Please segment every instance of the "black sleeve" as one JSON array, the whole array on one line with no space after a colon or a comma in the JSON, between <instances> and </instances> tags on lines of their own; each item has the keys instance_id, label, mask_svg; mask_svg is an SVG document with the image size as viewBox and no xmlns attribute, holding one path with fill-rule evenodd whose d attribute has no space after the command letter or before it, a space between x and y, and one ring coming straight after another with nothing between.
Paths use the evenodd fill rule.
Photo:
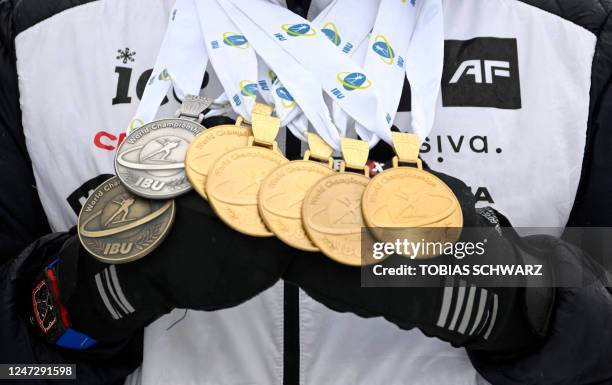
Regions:
<instances>
[{"instance_id":1,"label":"black sleeve","mask_svg":"<svg viewBox=\"0 0 612 385\"><path fill-rule=\"evenodd\" d=\"M0 0L0 170L2 170L2 181L0 185L0 263L15 257L22 250L35 239L50 232L47 220L39 200L29 157L27 153L21 120L14 42L13 2L8 0Z\"/></svg>"},{"instance_id":2,"label":"black sleeve","mask_svg":"<svg viewBox=\"0 0 612 385\"><path fill-rule=\"evenodd\" d=\"M549 1L552 13L560 12L562 16L591 31L597 36L597 40L592 67L589 115L585 151L580 182L573 208L567 226L581 227L592 226L612 226L612 163L612 157L610 153L612 146L612 21L610 17L612 10L612 2L608 0L604 1L587 1L588 5L576 0L565 0L563 1Z\"/></svg>"},{"instance_id":3,"label":"black sleeve","mask_svg":"<svg viewBox=\"0 0 612 385\"><path fill-rule=\"evenodd\" d=\"M138 333L120 345L106 346L97 346L86 351L75 351L48 344L34 337L28 325L31 321L24 315L29 313L25 307L30 304L31 286L45 261L52 255L56 254L67 239L73 235L65 233L57 233L43 236L24 249L20 255L0 267L0 329L0 363L6 364L51 363L76 365L77 383L93 385L112 384L118 383L136 368L142 360L142 333ZM19 380L17 384L41 384L37 381ZM65 383L65 381L55 381L47 380L46 384Z\"/></svg>"},{"instance_id":4,"label":"black sleeve","mask_svg":"<svg viewBox=\"0 0 612 385\"><path fill-rule=\"evenodd\" d=\"M17 33L54 13L79 3L78 1L36 2L24 2L13 0L0 0L0 167L2 178L0 188L0 363L55 363L76 364L77 383L90 384L118 384L139 365L142 359L142 332L119 346L102 347L86 352L75 352L44 343L33 336L29 329L30 320L24 315L30 313L24 307L31 303L31 285L44 262L56 253L68 238L75 236L66 233L52 234L38 196L31 163L27 151L20 110L18 80L14 39ZM20 380L19 384L40 384L40 381ZM56 381L47 381L50 385Z\"/></svg>"}]
</instances>

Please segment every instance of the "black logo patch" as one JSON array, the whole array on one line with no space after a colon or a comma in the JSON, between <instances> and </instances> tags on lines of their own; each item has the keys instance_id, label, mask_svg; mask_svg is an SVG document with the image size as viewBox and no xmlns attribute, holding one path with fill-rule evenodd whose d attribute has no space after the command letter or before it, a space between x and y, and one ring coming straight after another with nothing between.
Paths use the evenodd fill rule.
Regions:
<instances>
[{"instance_id":1,"label":"black logo patch","mask_svg":"<svg viewBox=\"0 0 612 385\"><path fill-rule=\"evenodd\" d=\"M491 107L503 109L521 109L521 100L516 38L503 38L481 37L463 41L451 40L445 40L445 59L442 80L442 101L444 107Z\"/></svg>"}]
</instances>

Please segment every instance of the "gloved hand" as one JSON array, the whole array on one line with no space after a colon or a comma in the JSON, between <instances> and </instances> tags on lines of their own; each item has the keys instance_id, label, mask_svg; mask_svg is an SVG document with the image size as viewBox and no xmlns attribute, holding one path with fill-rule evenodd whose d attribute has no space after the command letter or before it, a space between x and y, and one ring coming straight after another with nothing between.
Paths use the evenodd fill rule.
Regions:
<instances>
[{"instance_id":1,"label":"gloved hand","mask_svg":"<svg viewBox=\"0 0 612 385\"><path fill-rule=\"evenodd\" d=\"M491 384L509 385L513 384L562 385L608 384L612 377L612 333L609 326L612 322L612 274L590 256L576 246L557 238L547 235L536 235L523 238L521 247L535 253L539 250L547 250L554 270L555 284L555 305L546 337L542 344L534 351L511 360L499 360L484 352L470 352L475 367ZM607 229L600 231L596 230L592 233L604 236L610 233ZM608 258L609 250L603 247L600 257ZM527 309L537 305L533 303L526 302Z\"/></svg>"},{"instance_id":2,"label":"gloved hand","mask_svg":"<svg viewBox=\"0 0 612 385\"><path fill-rule=\"evenodd\" d=\"M59 288L59 298L54 302L61 302L66 310L70 327L100 342L116 342L124 339L174 308L187 308L208 311L236 306L275 284L288 264L290 252L289 248L274 238L254 238L239 233L224 225L215 215L208 204L194 192L176 199L176 219L170 233L161 245L149 255L131 263L112 265L99 262L86 252L75 237L64 246L57 257L60 261L53 267Z\"/></svg>"},{"instance_id":3,"label":"gloved hand","mask_svg":"<svg viewBox=\"0 0 612 385\"><path fill-rule=\"evenodd\" d=\"M361 287L361 268L346 266L335 262L319 254L297 253L282 278L299 286L315 299L334 310L353 313L365 317L381 316L403 328L419 327L426 335L434 336L449 342L455 346L465 346L473 350L484 351L491 355L510 356L532 349L541 341L552 302L549 288L538 294L541 314L527 315L525 309L526 288L522 287L482 287L466 278L455 278L453 283L442 275L436 287L374 287ZM475 199L468 186L459 180L440 173L433 172L451 188L461 204L464 217L464 228L473 227L469 232L481 239L488 238L487 250L496 250L479 257L465 257L463 261L472 263L511 264L522 264L522 258L511 241L501 236L499 226L494 220L492 210L484 215L479 215L475 208ZM453 262L454 257L437 257L426 261L412 260L392 255L406 264L434 264L445 265ZM463 288L458 287L461 279Z\"/></svg>"}]
</instances>

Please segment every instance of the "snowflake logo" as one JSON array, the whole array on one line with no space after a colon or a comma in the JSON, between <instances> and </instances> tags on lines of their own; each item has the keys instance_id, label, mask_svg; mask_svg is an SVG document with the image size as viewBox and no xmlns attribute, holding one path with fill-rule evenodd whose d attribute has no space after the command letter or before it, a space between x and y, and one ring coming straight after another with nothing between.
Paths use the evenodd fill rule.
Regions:
<instances>
[{"instance_id":1,"label":"snowflake logo","mask_svg":"<svg viewBox=\"0 0 612 385\"><path fill-rule=\"evenodd\" d=\"M119 49L117 50L118 54L116 58L116 59L121 60L125 64L129 61L133 62L136 60L133 58L136 54L137 53L134 51L130 51L130 48L126 47L125 50Z\"/></svg>"}]
</instances>

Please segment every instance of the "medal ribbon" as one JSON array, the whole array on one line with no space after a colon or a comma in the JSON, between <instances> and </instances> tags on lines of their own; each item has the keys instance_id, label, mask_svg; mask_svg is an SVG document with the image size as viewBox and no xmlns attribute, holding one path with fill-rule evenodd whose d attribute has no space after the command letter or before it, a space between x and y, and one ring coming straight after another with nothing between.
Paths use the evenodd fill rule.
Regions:
<instances>
[{"instance_id":1,"label":"medal ribbon","mask_svg":"<svg viewBox=\"0 0 612 385\"><path fill-rule=\"evenodd\" d=\"M374 26L375 19L380 0L363 0L359 3L359 7L355 7L352 0L334 0L313 20L312 24L316 30L321 31L327 38L332 45L338 49L341 53L350 57L355 53L357 48L366 40L370 32ZM335 124L341 132L345 133L348 125L348 116L338 105L329 98L327 98L328 106L331 106L333 120ZM370 140L371 136L368 131L362 131L363 138ZM281 85L280 83L275 83L274 86ZM354 22L359 19L359 23ZM361 63L364 61L355 61ZM302 118L306 119L302 114Z\"/></svg>"},{"instance_id":2,"label":"medal ribbon","mask_svg":"<svg viewBox=\"0 0 612 385\"><path fill-rule=\"evenodd\" d=\"M367 48L367 53L365 57L364 70L369 76L377 91L386 112L385 120L386 126L368 126L357 120L356 131L362 136L363 132L370 129L386 142L391 143L390 129L397 112L402 91L405 72L406 60L417 18L417 8L414 1L409 2L396 0L381 0L374 28L371 34Z\"/></svg>"},{"instance_id":3,"label":"medal ribbon","mask_svg":"<svg viewBox=\"0 0 612 385\"><path fill-rule=\"evenodd\" d=\"M350 0L337 0L325 17L337 20L336 24L340 26L339 31L354 31L354 20L363 20L368 15L376 15L376 20L365 22L374 24L369 42L360 44L352 57L355 62L363 65L364 71L370 76L387 111L392 111L386 118L388 125L386 129L374 132L391 145L392 141L390 131L402 93L404 71L409 79L412 97L411 131L419 136L421 141L429 134L433 126L443 67L444 44L442 0L409 1L381 0L377 13L370 10L364 14L351 16L347 9L357 9ZM347 118L346 114L335 102L332 108L334 121L339 126L346 125ZM368 139L368 128L357 121L356 132L364 139ZM352 41L360 41L356 38Z\"/></svg>"},{"instance_id":4,"label":"medal ribbon","mask_svg":"<svg viewBox=\"0 0 612 385\"><path fill-rule=\"evenodd\" d=\"M297 60L276 44L270 36L263 31L232 3L228 0L217 0L227 14L233 21L235 25L239 25L242 32L249 40L256 51L275 73L286 85L293 98L298 101L301 108L310 123L314 126L321 137L331 146L336 149L340 149L340 135L332 122L326 105L323 99L321 83L314 73L300 64ZM274 9L284 9L277 6L273 6Z\"/></svg>"},{"instance_id":5,"label":"medal ribbon","mask_svg":"<svg viewBox=\"0 0 612 385\"><path fill-rule=\"evenodd\" d=\"M258 64L256 55L249 41L242 35L219 5L216 0L191 0L196 2L197 13L203 36L211 63L225 91L227 98L235 112L249 121L251 117L251 112L256 102L258 91Z\"/></svg>"},{"instance_id":6,"label":"medal ribbon","mask_svg":"<svg viewBox=\"0 0 612 385\"><path fill-rule=\"evenodd\" d=\"M444 25L442 0L426 0L422 5L407 56L406 72L411 89L411 132L418 135L420 141L423 142L433 128L437 102L440 91L444 60Z\"/></svg>"},{"instance_id":7,"label":"medal ribbon","mask_svg":"<svg viewBox=\"0 0 612 385\"><path fill-rule=\"evenodd\" d=\"M256 97L259 96L270 104L274 104L282 125L288 125L294 135L305 141L308 124L307 118L303 116L293 97L264 62L257 59L255 53L246 37L237 32L228 32L223 29L239 30L223 11L215 0L201 0L196 3L207 48L211 61L231 103L233 108L238 114L248 118ZM368 15L375 15L378 0L366 0L363 7L349 7L355 10L338 18L343 24L330 22L326 17L340 0L335 0L315 20L315 24L325 27L329 40L339 44L338 25L344 30L351 31L355 40L361 40L367 35L373 24L374 16L370 16L371 22L366 21ZM347 40L343 46L347 54L354 45ZM364 20L358 28L348 28L353 24L352 20ZM259 80L253 82L254 74L257 70Z\"/></svg>"},{"instance_id":8,"label":"medal ribbon","mask_svg":"<svg viewBox=\"0 0 612 385\"><path fill-rule=\"evenodd\" d=\"M236 12L226 11L236 24L242 26L248 23L254 26L267 36L266 45L273 43L292 57L305 68L309 69L316 74L326 93L350 115L365 126L371 131L382 131L386 125L386 116L390 114L385 112L376 93L376 88L372 86L372 82L362 68L335 47L323 33L313 28L308 21L286 9L269 3L264 0L217 0L224 4L231 2L240 12L243 17L242 22L236 22ZM252 41L255 48L262 55L263 44L256 44ZM279 74L280 78L286 81L284 77ZM299 77L298 73L292 77ZM266 60L270 66L270 61Z\"/></svg>"}]
</instances>

